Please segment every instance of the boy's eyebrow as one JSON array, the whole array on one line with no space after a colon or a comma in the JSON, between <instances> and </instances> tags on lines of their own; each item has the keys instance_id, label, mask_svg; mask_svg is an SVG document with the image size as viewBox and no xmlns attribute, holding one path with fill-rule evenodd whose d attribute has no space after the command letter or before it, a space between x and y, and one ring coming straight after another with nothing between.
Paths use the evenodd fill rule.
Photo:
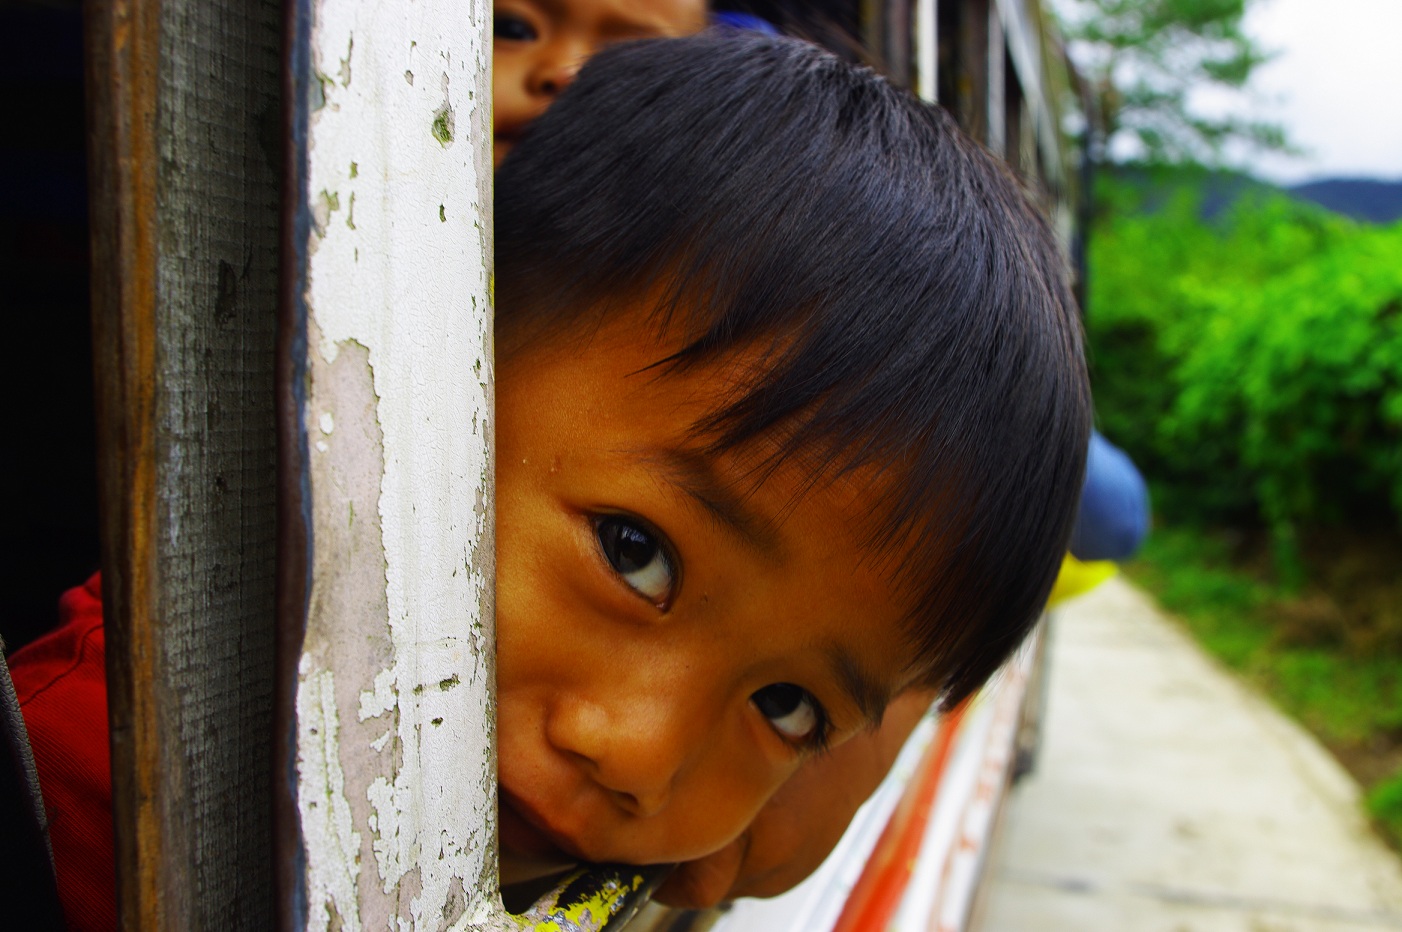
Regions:
<instances>
[{"instance_id":1,"label":"boy's eyebrow","mask_svg":"<svg viewBox=\"0 0 1402 932\"><path fill-rule=\"evenodd\" d=\"M662 470L663 478L698 503L711 518L762 554L771 557L778 557L783 549L772 521L760 513L740 494L719 476L712 458L701 453L682 449L668 448L649 452L649 456Z\"/></svg>"},{"instance_id":2,"label":"boy's eyebrow","mask_svg":"<svg viewBox=\"0 0 1402 932\"><path fill-rule=\"evenodd\" d=\"M851 653L836 642L830 642L825 651L830 665L842 689L856 706L873 731L880 725L885 710L891 699L892 691L861 667Z\"/></svg>"}]
</instances>

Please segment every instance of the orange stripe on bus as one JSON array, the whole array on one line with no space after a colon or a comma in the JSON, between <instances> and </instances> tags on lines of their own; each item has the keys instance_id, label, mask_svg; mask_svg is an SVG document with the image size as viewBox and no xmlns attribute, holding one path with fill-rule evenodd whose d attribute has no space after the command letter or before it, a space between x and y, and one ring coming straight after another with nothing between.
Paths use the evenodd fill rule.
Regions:
<instances>
[{"instance_id":1,"label":"orange stripe on bus","mask_svg":"<svg viewBox=\"0 0 1402 932\"><path fill-rule=\"evenodd\" d=\"M967 699L941 719L937 735L900 803L892 815L834 927L832 932L876 932L886 927L893 917L909 882L948 761L970 700Z\"/></svg>"}]
</instances>

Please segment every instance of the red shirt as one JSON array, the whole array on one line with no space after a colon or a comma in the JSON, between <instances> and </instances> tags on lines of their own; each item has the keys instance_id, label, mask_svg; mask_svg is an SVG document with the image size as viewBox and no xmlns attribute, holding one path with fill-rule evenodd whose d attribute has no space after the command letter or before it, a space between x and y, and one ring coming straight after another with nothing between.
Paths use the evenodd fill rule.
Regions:
<instances>
[{"instance_id":1,"label":"red shirt","mask_svg":"<svg viewBox=\"0 0 1402 932\"><path fill-rule=\"evenodd\" d=\"M33 751L48 820L60 896L69 929L84 932L116 929L116 894L109 735L107 712L104 636L99 573L82 585L66 592L60 599L60 627L13 653L8 662Z\"/></svg>"}]
</instances>

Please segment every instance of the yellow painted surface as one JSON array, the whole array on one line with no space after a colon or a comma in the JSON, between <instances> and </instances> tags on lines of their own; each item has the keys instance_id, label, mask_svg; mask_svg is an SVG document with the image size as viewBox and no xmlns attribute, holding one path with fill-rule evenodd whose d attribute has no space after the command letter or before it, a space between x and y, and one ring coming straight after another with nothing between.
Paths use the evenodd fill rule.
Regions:
<instances>
[{"instance_id":1,"label":"yellow painted surface","mask_svg":"<svg viewBox=\"0 0 1402 932\"><path fill-rule=\"evenodd\" d=\"M641 874L633 874L631 878L607 882L597 891L585 898L572 903L554 904L543 909L539 904L529 914L531 924L523 927L539 932L595 932L603 928L608 921L625 906L627 897L643 885L644 879ZM537 909L545 915L536 914Z\"/></svg>"},{"instance_id":2,"label":"yellow painted surface","mask_svg":"<svg viewBox=\"0 0 1402 932\"><path fill-rule=\"evenodd\" d=\"M1068 554L1065 558L1049 599L1048 606L1052 607L1071 598L1088 592L1116 574L1117 568L1113 561L1081 561Z\"/></svg>"}]
</instances>

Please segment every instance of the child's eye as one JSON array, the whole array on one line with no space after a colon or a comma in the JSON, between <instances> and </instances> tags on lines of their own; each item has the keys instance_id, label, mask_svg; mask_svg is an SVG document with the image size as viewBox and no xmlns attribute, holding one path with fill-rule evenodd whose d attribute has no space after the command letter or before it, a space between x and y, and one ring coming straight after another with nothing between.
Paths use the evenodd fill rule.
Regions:
<instances>
[{"instance_id":1,"label":"child's eye","mask_svg":"<svg viewBox=\"0 0 1402 932\"><path fill-rule=\"evenodd\" d=\"M512 41L527 42L536 40L538 35L534 27L527 21L519 16L503 12L494 12L494 38Z\"/></svg>"},{"instance_id":2,"label":"child's eye","mask_svg":"<svg viewBox=\"0 0 1402 932\"><path fill-rule=\"evenodd\" d=\"M666 607L673 596L677 580L675 564L669 553L670 549L662 535L636 519L619 515L606 515L595 520L596 534L604 556L612 567L630 587L659 607Z\"/></svg>"},{"instance_id":3,"label":"child's eye","mask_svg":"<svg viewBox=\"0 0 1402 932\"><path fill-rule=\"evenodd\" d=\"M807 691L791 683L777 683L761 688L752 695L751 700L779 734L790 742L803 747L817 749L822 747L826 739L827 721L826 714L819 702Z\"/></svg>"}]
</instances>

